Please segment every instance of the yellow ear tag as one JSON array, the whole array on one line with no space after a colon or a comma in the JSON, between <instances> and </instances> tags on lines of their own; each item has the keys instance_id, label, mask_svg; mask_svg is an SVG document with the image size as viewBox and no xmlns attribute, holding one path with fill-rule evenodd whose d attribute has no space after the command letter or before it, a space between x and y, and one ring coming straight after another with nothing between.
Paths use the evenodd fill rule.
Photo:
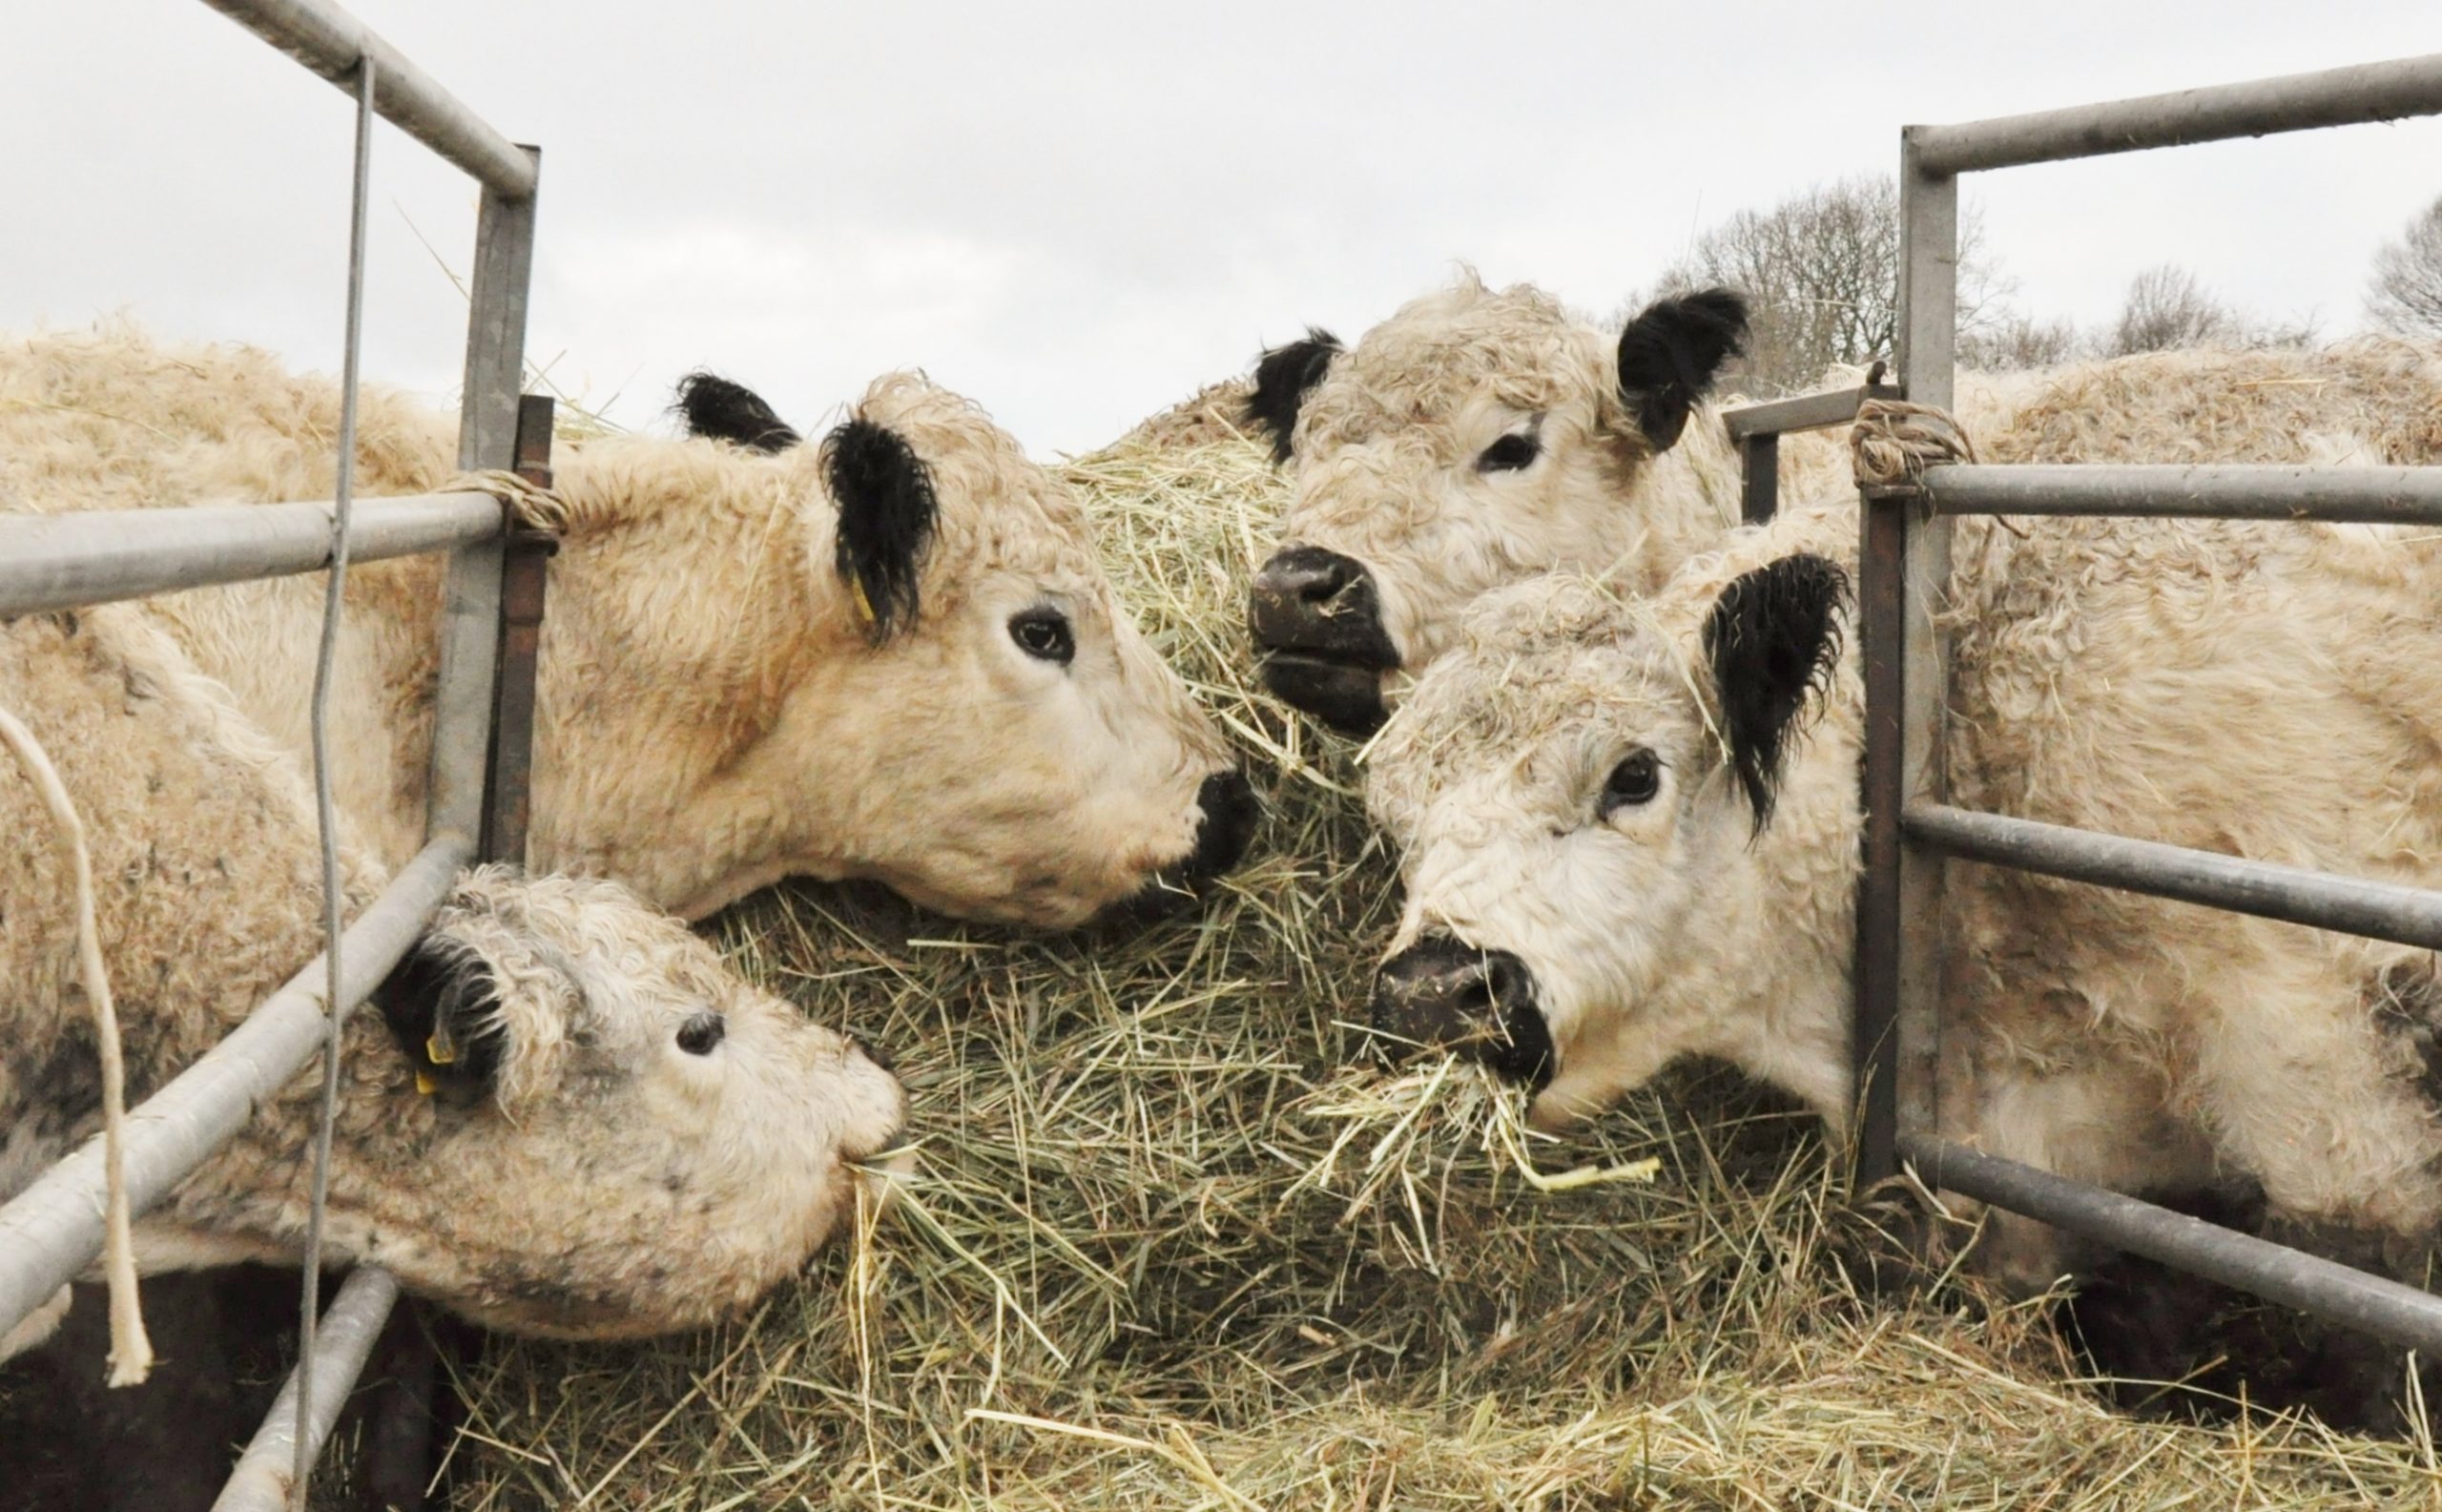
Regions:
<instances>
[{"instance_id":1,"label":"yellow ear tag","mask_svg":"<svg viewBox=\"0 0 2442 1512\"><path fill-rule=\"evenodd\" d=\"M456 1046L445 1029L437 1028L427 1038L425 1052L428 1060L437 1067L454 1064L457 1058Z\"/></svg>"},{"instance_id":2,"label":"yellow ear tag","mask_svg":"<svg viewBox=\"0 0 2442 1512\"><path fill-rule=\"evenodd\" d=\"M851 575L850 583L854 605L860 623L870 627L876 623L877 617L860 577Z\"/></svg>"},{"instance_id":3,"label":"yellow ear tag","mask_svg":"<svg viewBox=\"0 0 2442 1512\"><path fill-rule=\"evenodd\" d=\"M415 1081L417 1090L420 1094L429 1096L437 1093L439 1083L427 1072L419 1068L416 1074Z\"/></svg>"}]
</instances>

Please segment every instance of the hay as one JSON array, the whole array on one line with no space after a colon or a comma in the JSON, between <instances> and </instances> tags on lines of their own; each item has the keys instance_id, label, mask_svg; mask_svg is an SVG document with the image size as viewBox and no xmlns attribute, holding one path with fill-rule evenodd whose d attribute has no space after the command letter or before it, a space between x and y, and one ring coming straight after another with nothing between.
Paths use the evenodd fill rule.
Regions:
<instances>
[{"instance_id":1,"label":"hay","mask_svg":"<svg viewBox=\"0 0 2442 1512\"><path fill-rule=\"evenodd\" d=\"M2035 1308L1997 1308L1956 1288L1918 1301L1860 1302L1830 1257L1837 1185L1806 1116L1716 1070L1684 1072L1564 1145L1524 1133L1516 1099L1472 1068L1433 1061L1396 1076L1341 1067L1344 1029L1397 905L1393 875L1353 796L1349 750L1291 722L1248 682L1240 603L1248 567L1267 551L1282 486L1249 442L1166 448L1139 435L1069 468L1101 521L1112 569L1144 624L1232 729L1273 807L1251 862L1202 919L1127 941L1037 941L940 922L862 891L803 887L768 892L713 925L734 962L819 1016L891 1047L918 1108L922 1171L907 1206L737 1326L652 1346L613 1349L496 1342L463 1388L470 1418L454 1450L461 1508L1394 1508L2336 1506L2422 1504L2440 1487L2430 1446L2346 1440L2305 1420L2252 1416L2220 1430L2142 1422L2107 1414Z\"/></svg>"}]
</instances>

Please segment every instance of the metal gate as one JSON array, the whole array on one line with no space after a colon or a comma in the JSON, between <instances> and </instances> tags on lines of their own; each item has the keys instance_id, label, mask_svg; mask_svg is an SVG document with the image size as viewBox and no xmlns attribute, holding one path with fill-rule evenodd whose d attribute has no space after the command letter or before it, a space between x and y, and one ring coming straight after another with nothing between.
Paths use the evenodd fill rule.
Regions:
<instances>
[{"instance_id":1,"label":"metal gate","mask_svg":"<svg viewBox=\"0 0 2442 1512\"><path fill-rule=\"evenodd\" d=\"M448 551L426 845L335 942L337 993L325 985L329 953L295 975L221 1043L129 1113L124 1173L134 1212L156 1203L296 1077L337 1033L324 1001L336 995L341 1015L362 1001L408 950L461 869L480 859L522 860L536 622L545 546L513 529L502 500L486 491L350 501L370 119L376 113L482 184L457 459L462 470L514 470L548 484L551 404L520 396L540 152L506 138L330 0L208 0L212 5L358 99L340 497L328 502L0 517L0 615L41 612L432 551ZM399 1294L395 1280L374 1268L358 1267L301 1343L302 1359L215 1505L232 1511L302 1504L305 1478ZM104 1240L104 1163L98 1135L0 1209L0 1334L34 1311L96 1259ZM317 1272L304 1270L309 1305Z\"/></svg>"},{"instance_id":2,"label":"metal gate","mask_svg":"<svg viewBox=\"0 0 2442 1512\"><path fill-rule=\"evenodd\" d=\"M1931 611L1950 582L1950 516L1967 514L2127 516L2442 524L2442 467L1942 466L1907 487L1867 490L1863 499L1858 610L1865 673L1865 857L1858 901L1853 1055L1861 1115L1858 1180L1869 1184L1911 1164L1927 1183L2359 1329L2442 1359L2442 1296L1943 1140L1938 1133L1941 958L1938 931L1946 858L1958 858L2428 948L2442 948L2442 894L1954 808L1946 802L1943 761L1949 648ZM1920 404L1952 405L1956 328L1957 177L1966 172L2442 112L2442 54L1972 123L1904 128L1901 159L1900 393ZM1870 390L1848 390L1729 412L1728 426L1749 459L1748 519L1772 510L1772 437L1846 422Z\"/></svg>"}]
</instances>

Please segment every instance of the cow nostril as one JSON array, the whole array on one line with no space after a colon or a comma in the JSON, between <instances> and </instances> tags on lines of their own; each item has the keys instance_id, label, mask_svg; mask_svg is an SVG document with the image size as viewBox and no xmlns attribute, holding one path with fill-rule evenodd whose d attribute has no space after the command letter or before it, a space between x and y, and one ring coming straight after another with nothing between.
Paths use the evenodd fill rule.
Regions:
<instances>
[{"instance_id":1,"label":"cow nostril","mask_svg":"<svg viewBox=\"0 0 2442 1512\"><path fill-rule=\"evenodd\" d=\"M1232 768L1207 776L1198 791L1200 817L1194 847L1182 871L1190 880L1204 880L1223 874L1234 867L1243 857L1262 807L1251 784L1240 770Z\"/></svg>"}]
</instances>

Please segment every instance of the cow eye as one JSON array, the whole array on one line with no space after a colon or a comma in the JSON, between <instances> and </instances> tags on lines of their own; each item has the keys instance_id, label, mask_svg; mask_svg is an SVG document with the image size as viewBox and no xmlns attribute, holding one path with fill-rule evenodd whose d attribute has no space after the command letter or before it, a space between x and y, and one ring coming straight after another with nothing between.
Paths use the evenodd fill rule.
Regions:
<instances>
[{"instance_id":1,"label":"cow eye","mask_svg":"<svg viewBox=\"0 0 2442 1512\"><path fill-rule=\"evenodd\" d=\"M720 1014L707 1011L694 1014L681 1025L676 1037L678 1047L693 1056L709 1055L722 1041L725 1035L725 1021Z\"/></svg>"},{"instance_id":2,"label":"cow eye","mask_svg":"<svg viewBox=\"0 0 2442 1512\"><path fill-rule=\"evenodd\" d=\"M1476 465L1478 471L1487 473L1522 469L1532 464L1540 454L1540 443L1534 435L1522 433L1511 433L1499 438L1480 455Z\"/></svg>"},{"instance_id":3,"label":"cow eye","mask_svg":"<svg viewBox=\"0 0 2442 1512\"><path fill-rule=\"evenodd\" d=\"M1660 761L1652 752L1641 749L1619 762L1606 779L1598 806L1598 819L1606 819L1619 809L1648 803L1659 792Z\"/></svg>"},{"instance_id":4,"label":"cow eye","mask_svg":"<svg viewBox=\"0 0 2442 1512\"><path fill-rule=\"evenodd\" d=\"M1009 632L1016 644L1029 656L1066 666L1072 661L1075 650L1073 633L1066 616L1059 611L1050 609L1031 609L1015 615L1009 622Z\"/></svg>"}]
</instances>

